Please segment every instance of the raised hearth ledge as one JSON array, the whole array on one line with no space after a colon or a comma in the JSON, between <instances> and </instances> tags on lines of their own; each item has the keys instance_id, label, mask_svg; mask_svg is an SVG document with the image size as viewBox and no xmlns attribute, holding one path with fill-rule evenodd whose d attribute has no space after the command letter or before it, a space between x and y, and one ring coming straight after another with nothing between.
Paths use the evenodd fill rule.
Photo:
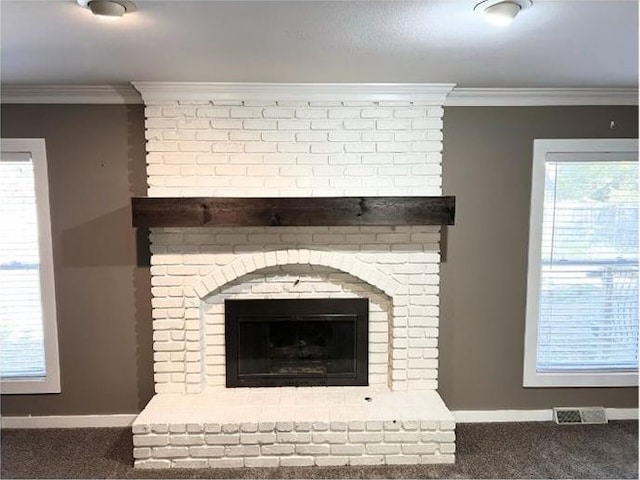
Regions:
<instances>
[{"instance_id":1,"label":"raised hearth ledge","mask_svg":"<svg viewBox=\"0 0 640 480\"><path fill-rule=\"evenodd\" d=\"M135 466L139 468L179 468L362 465L452 463L455 459L455 422L452 414L435 391L384 391L367 387L283 387L228 389L199 394L157 394L133 423Z\"/></svg>"}]
</instances>

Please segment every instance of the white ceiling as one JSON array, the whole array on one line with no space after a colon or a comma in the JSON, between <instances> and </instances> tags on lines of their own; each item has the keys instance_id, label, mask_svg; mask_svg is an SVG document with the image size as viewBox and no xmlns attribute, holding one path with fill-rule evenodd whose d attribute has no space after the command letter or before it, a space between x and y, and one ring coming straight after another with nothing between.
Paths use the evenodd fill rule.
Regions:
<instances>
[{"instance_id":1,"label":"white ceiling","mask_svg":"<svg viewBox=\"0 0 640 480\"><path fill-rule=\"evenodd\" d=\"M638 2L634 0L535 0L532 8L523 11L508 28L488 25L473 10L475 0L383 1L137 1L138 11L118 21L102 21L72 1L14 1L2 0L0 8L1 81L7 84L120 84L136 81L279 82L448 82L464 87L635 87L638 83Z\"/></svg>"}]
</instances>

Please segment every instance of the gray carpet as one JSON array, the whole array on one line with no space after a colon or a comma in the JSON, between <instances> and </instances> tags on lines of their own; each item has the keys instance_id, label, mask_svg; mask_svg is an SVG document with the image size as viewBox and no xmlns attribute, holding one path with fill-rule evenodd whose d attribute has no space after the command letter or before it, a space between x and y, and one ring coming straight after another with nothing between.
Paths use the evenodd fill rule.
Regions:
<instances>
[{"instance_id":1,"label":"gray carpet","mask_svg":"<svg viewBox=\"0 0 640 480\"><path fill-rule=\"evenodd\" d=\"M427 466L337 467L307 467L188 470L133 470L132 465L132 451L131 434L128 429L81 429L3 430L1 442L1 478L258 478L262 479L281 478L638 478L638 424L633 421L617 421L605 425L559 426L551 423L463 424L457 426L457 461L455 465Z\"/></svg>"}]
</instances>

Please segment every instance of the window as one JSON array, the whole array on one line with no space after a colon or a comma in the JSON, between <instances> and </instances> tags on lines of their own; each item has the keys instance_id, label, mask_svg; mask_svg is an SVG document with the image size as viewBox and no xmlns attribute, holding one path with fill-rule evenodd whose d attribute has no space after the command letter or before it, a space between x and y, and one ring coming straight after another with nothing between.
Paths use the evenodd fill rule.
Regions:
<instances>
[{"instance_id":1,"label":"window","mask_svg":"<svg viewBox=\"0 0 640 480\"><path fill-rule=\"evenodd\" d=\"M0 372L2 393L60 393L60 388L55 298L46 155L44 139L3 139L1 143L0 165Z\"/></svg>"},{"instance_id":2,"label":"window","mask_svg":"<svg viewBox=\"0 0 640 480\"><path fill-rule=\"evenodd\" d=\"M535 140L533 162L524 369L524 386L629 386L638 384L638 189L638 140L626 139L598 140Z\"/></svg>"}]
</instances>

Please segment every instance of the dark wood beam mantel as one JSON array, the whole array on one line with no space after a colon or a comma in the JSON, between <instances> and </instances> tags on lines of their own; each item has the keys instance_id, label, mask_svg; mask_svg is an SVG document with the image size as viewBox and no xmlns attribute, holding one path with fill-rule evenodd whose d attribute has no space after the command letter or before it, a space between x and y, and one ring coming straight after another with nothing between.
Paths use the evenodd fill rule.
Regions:
<instances>
[{"instance_id":1,"label":"dark wood beam mantel","mask_svg":"<svg viewBox=\"0 0 640 480\"><path fill-rule=\"evenodd\" d=\"M345 197L263 198L195 197L132 197L133 226L138 227L266 226L366 226L419 225L453 225L455 217L455 196L450 196L425 197Z\"/></svg>"}]
</instances>

